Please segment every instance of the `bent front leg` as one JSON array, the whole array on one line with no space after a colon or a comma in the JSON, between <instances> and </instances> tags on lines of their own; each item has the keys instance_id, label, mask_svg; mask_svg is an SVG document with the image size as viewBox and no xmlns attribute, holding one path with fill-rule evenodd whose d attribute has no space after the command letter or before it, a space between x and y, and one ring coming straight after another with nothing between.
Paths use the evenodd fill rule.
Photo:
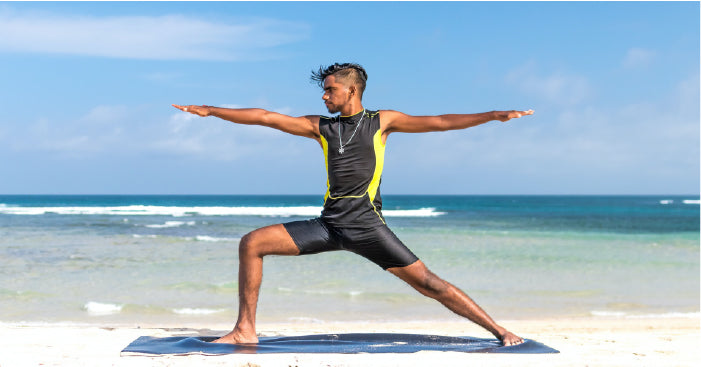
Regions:
<instances>
[{"instance_id":1,"label":"bent front leg","mask_svg":"<svg viewBox=\"0 0 701 367\"><path fill-rule=\"evenodd\" d=\"M262 278L263 268L263 257L269 255L299 255L299 250L285 229L283 225L279 224L258 229L244 236L241 240L239 246L239 272L238 276L239 286L239 315L234 329L228 334L213 342L234 344L239 343L257 343L258 339L255 330L257 305Z\"/></svg>"}]
</instances>

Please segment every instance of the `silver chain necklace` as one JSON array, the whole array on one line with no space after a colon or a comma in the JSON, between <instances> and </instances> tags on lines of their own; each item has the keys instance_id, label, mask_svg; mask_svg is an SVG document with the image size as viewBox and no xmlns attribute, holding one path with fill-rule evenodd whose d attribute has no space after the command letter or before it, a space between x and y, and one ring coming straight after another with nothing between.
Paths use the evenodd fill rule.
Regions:
<instances>
[{"instance_id":1,"label":"silver chain necklace","mask_svg":"<svg viewBox=\"0 0 701 367\"><path fill-rule=\"evenodd\" d=\"M345 150L344 147L348 145L351 141L356 133L358 129L358 128L363 120L365 115L365 109L363 109L362 115L356 126L356 127L352 135L349 139L344 145L341 140L342 136L342 124L340 121L340 114L338 119L339 125L339 148L338 150L339 154L343 154Z\"/></svg>"}]
</instances>

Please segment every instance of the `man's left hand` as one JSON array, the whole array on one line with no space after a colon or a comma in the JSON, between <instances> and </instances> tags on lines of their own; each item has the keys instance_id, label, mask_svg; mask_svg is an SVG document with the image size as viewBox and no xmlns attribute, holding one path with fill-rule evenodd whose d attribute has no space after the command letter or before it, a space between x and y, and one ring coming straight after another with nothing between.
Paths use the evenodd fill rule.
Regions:
<instances>
[{"instance_id":1,"label":"man's left hand","mask_svg":"<svg viewBox=\"0 0 701 367\"><path fill-rule=\"evenodd\" d=\"M521 111L511 110L513 111L496 111L496 119L500 121L505 122L515 118L519 118L523 116L530 115L531 115L535 112L533 110Z\"/></svg>"}]
</instances>

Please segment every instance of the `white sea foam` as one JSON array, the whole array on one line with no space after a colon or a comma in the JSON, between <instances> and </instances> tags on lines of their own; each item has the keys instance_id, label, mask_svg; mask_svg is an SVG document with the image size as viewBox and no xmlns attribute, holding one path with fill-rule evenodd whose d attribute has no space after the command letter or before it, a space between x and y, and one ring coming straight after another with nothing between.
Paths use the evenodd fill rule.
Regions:
<instances>
[{"instance_id":1,"label":"white sea foam","mask_svg":"<svg viewBox=\"0 0 701 367\"><path fill-rule=\"evenodd\" d=\"M626 315L626 318L631 319L636 319L657 318L701 318L701 313L697 312L690 312L686 313L676 312L669 312L671 313L653 314L640 314Z\"/></svg>"},{"instance_id":2,"label":"white sea foam","mask_svg":"<svg viewBox=\"0 0 701 367\"><path fill-rule=\"evenodd\" d=\"M145 235L133 234L132 237L135 238L157 238L160 236L156 235Z\"/></svg>"},{"instance_id":3,"label":"white sea foam","mask_svg":"<svg viewBox=\"0 0 701 367\"><path fill-rule=\"evenodd\" d=\"M86 303L83 307L84 310L88 312L89 315L96 316L116 314L120 313L123 309L123 305L118 304L102 303L91 301Z\"/></svg>"},{"instance_id":4,"label":"white sea foam","mask_svg":"<svg viewBox=\"0 0 701 367\"><path fill-rule=\"evenodd\" d=\"M163 224L157 224L145 225L145 227L150 228L169 228L180 227L185 225L192 226L193 226L197 223L194 221L190 221L186 222L180 221L167 221Z\"/></svg>"},{"instance_id":5,"label":"white sea foam","mask_svg":"<svg viewBox=\"0 0 701 367\"><path fill-rule=\"evenodd\" d=\"M685 313L681 312L674 312L651 314L628 314L627 312L617 311L590 311L591 315L595 316L604 317L614 317L630 319L638 319L661 318L701 318L701 313L697 312L689 312Z\"/></svg>"},{"instance_id":6,"label":"white sea foam","mask_svg":"<svg viewBox=\"0 0 701 367\"><path fill-rule=\"evenodd\" d=\"M225 311L225 309L218 309L196 308L180 308L178 309L172 309L173 312L180 315L209 315Z\"/></svg>"},{"instance_id":7,"label":"white sea foam","mask_svg":"<svg viewBox=\"0 0 701 367\"><path fill-rule=\"evenodd\" d=\"M220 206L206 207L186 207L152 206L144 205L89 207L27 207L7 206L3 204L0 208L0 214L23 215L42 215L47 214L70 215L117 215L132 216L141 215L145 216L154 215L180 217L196 215L209 216L247 216L286 217L295 216L314 217L320 215L322 207L312 206L268 207L224 207ZM399 210L384 210L383 214L388 217L433 217L445 214L433 208L423 208L419 209ZM188 224L193 222L174 221L163 224L146 226L153 228L164 228Z\"/></svg>"},{"instance_id":8,"label":"white sea foam","mask_svg":"<svg viewBox=\"0 0 701 367\"><path fill-rule=\"evenodd\" d=\"M445 214L444 212L439 212L434 208L420 208L422 209L406 210L387 210L383 211L383 215L387 217L434 217L439 216Z\"/></svg>"},{"instance_id":9,"label":"white sea foam","mask_svg":"<svg viewBox=\"0 0 701 367\"><path fill-rule=\"evenodd\" d=\"M697 205L701 204L701 200L685 199L686 200L682 200L683 205L684 204L691 205ZM666 199L664 200L660 200L659 203L663 205L674 204L675 201L670 199Z\"/></svg>"},{"instance_id":10,"label":"white sea foam","mask_svg":"<svg viewBox=\"0 0 701 367\"><path fill-rule=\"evenodd\" d=\"M595 310L590 312L592 316L609 317L622 317L626 315L626 313L625 312L615 311L597 311Z\"/></svg>"},{"instance_id":11,"label":"white sea foam","mask_svg":"<svg viewBox=\"0 0 701 367\"><path fill-rule=\"evenodd\" d=\"M324 321L320 319L307 317L290 317L286 319L291 322L292 322L313 323L318 324L324 323Z\"/></svg>"},{"instance_id":12,"label":"white sea foam","mask_svg":"<svg viewBox=\"0 0 701 367\"><path fill-rule=\"evenodd\" d=\"M214 237L203 235L199 235L195 237L195 240L199 241L208 242L213 242L232 241L238 241L241 239L237 238L218 237Z\"/></svg>"}]
</instances>

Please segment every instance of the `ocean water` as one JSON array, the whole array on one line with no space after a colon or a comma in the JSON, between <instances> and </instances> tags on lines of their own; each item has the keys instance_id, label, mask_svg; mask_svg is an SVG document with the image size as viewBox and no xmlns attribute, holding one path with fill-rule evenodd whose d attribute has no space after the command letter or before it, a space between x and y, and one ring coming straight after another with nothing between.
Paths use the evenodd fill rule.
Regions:
<instances>
[{"instance_id":1,"label":"ocean water","mask_svg":"<svg viewBox=\"0 0 701 367\"><path fill-rule=\"evenodd\" d=\"M457 285L498 320L548 317L604 317L699 316L699 196L384 196L384 214L390 227L435 273ZM260 226L318 216L323 198L319 196L0 196L0 322L52 322L128 324L234 323L237 313L237 244L242 235ZM460 319L432 300L426 299L379 267L349 252L337 252L299 257L267 257L257 319L264 322L405 321L447 321Z\"/></svg>"}]
</instances>

